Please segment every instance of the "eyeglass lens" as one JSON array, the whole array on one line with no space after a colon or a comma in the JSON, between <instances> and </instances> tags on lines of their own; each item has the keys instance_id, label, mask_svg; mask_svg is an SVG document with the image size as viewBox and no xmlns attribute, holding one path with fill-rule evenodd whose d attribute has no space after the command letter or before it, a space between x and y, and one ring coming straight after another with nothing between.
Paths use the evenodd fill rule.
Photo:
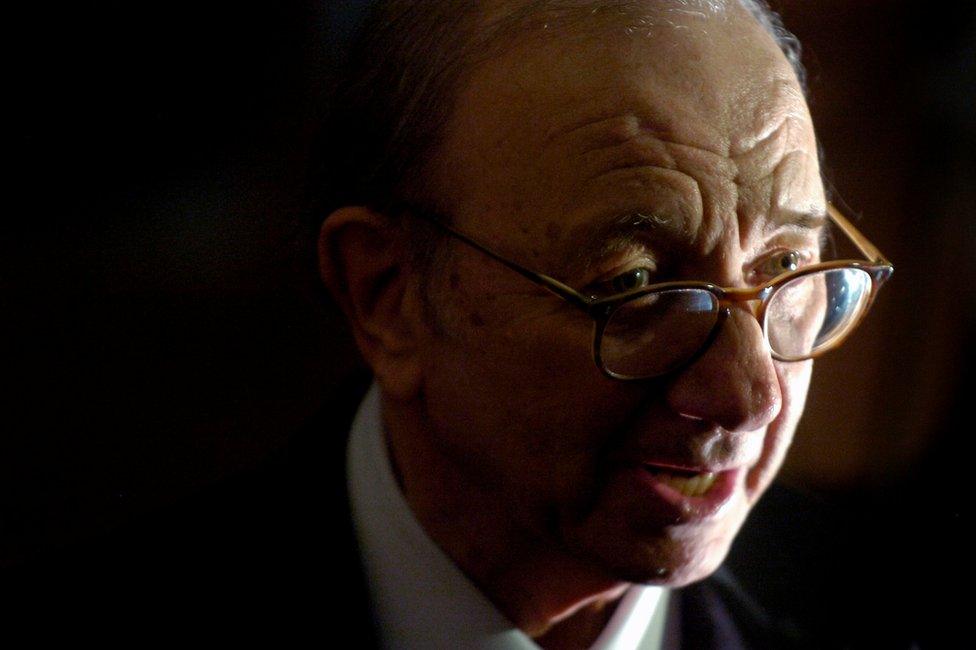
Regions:
<instances>
[{"instance_id":1,"label":"eyeglass lens","mask_svg":"<svg viewBox=\"0 0 976 650\"><path fill-rule=\"evenodd\" d=\"M604 368L613 375L628 378L645 378L666 374L691 360L707 342L720 316L718 297L704 289L675 289L652 293L624 303L615 310L605 325L600 342L600 356ZM872 278L864 271L855 267L821 271L798 277L779 287L770 298L766 308L764 328L771 350L782 360L797 360L808 358L846 335L852 328L868 305Z\"/></svg>"},{"instance_id":2,"label":"eyeglass lens","mask_svg":"<svg viewBox=\"0 0 976 650\"><path fill-rule=\"evenodd\" d=\"M719 318L719 299L709 291L695 289L658 291L627 302L616 309L606 324L601 341L601 358L605 368L611 373L625 377L648 377L667 373L693 357L707 340Z\"/></svg>"},{"instance_id":3,"label":"eyeglass lens","mask_svg":"<svg viewBox=\"0 0 976 650\"><path fill-rule=\"evenodd\" d=\"M765 331L772 350L784 360L802 359L807 358L845 336L857 322L861 314L867 308L871 287L871 278L864 270L853 268L845 268L824 271L800 277L781 286L768 303L765 318Z\"/></svg>"}]
</instances>

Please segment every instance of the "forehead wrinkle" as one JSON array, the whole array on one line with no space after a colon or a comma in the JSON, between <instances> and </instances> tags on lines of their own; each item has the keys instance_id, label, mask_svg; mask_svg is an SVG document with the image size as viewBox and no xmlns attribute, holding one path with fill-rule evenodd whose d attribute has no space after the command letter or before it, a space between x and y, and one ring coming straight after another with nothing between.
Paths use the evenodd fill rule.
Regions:
<instances>
[{"instance_id":1,"label":"forehead wrinkle","mask_svg":"<svg viewBox=\"0 0 976 650\"><path fill-rule=\"evenodd\" d=\"M724 153L698 143L689 144L680 140L665 129L646 126L634 112L621 115L584 120L580 125L571 127L567 130L551 129L546 135L542 146L556 155L579 158L582 167L590 172L585 175L590 180L611 171L648 165L670 169L680 169L675 153L693 152L697 156L705 156L708 165L719 167L735 167L735 161L731 161Z\"/></svg>"},{"instance_id":2,"label":"forehead wrinkle","mask_svg":"<svg viewBox=\"0 0 976 650\"><path fill-rule=\"evenodd\" d=\"M656 138L639 136L630 140L581 152L578 156L579 164L586 182L595 181L606 175L616 171L646 167L664 168L670 170L677 170L679 165L664 141Z\"/></svg>"},{"instance_id":3,"label":"forehead wrinkle","mask_svg":"<svg viewBox=\"0 0 976 650\"><path fill-rule=\"evenodd\" d=\"M542 132L511 133L513 141L517 138L524 144L519 149L526 150L530 141L549 143L555 138L560 138L564 129L571 140L577 136L585 143L592 139L607 146L641 132L654 135L663 140L678 142L710 151L726 157L730 146L729 137L701 113L700 102L691 101L687 107L672 100L675 95L693 100L702 90L696 86L691 88L682 79L670 80L669 75L657 71L654 75L653 87L648 86L646 74L621 88L601 99L596 106L589 105L583 114L570 110L566 116L551 113L532 115L530 121L540 125L548 122L547 129ZM579 38L593 43L586 46L588 52L591 47L603 48L606 43L606 25L620 25L622 16L632 18L622 8L640 3L621 2L611 5L617 11L602 11L598 26L587 22L586 29L574 30ZM622 71L630 71L635 61L628 41L636 46L642 39L625 39L617 40L624 45L602 64L602 68L623 66ZM520 38L513 48L512 53L539 39ZM537 14L525 7L536 7L547 3L531 3L522 7L526 13L523 18ZM618 113L630 103L629 115L621 118ZM673 7L676 3L670 0L653 6ZM564 4L578 7L585 3L570 2ZM542 40L553 41L552 33Z\"/></svg>"},{"instance_id":4,"label":"forehead wrinkle","mask_svg":"<svg viewBox=\"0 0 976 650\"><path fill-rule=\"evenodd\" d=\"M629 140L639 135L641 128L640 121L636 115L630 112L622 114L612 114L586 115L582 119L576 118L568 123L556 123L544 135L543 146L558 146L564 143L585 152L610 147Z\"/></svg>"},{"instance_id":5,"label":"forehead wrinkle","mask_svg":"<svg viewBox=\"0 0 976 650\"><path fill-rule=\"evenodd\" d=\"M608 27L618 31L622 25L645 24L656 14L694 15L697 19L712 19L705 14L721 15L720 23L728 23L732 7L747 16L750 23L756 22L738 3L730 0L660 0L654 2L631 0L608 0L596 5L592 0L534 0L519 3L503 1L488 4L482 13L482 31L485 35L474 49L483 53L475 56L474 67L492 58L500 47L537 42L564 42L568 40L593 40L597 43L606 43ZM665 101L653 114L643 116L643 127L652 124L658 125L654 130L672 134L673 139L693 141L697 139L693 133L685 133L688 124L696 124L700 129L707 124L701 115L687 114L675 115L673 102ZM727 155L731 145L727 136L717 133L696 145ZM565 125L556 129L582 127L601 121L600 115L585 117L581 123ZM698 94L698 88L676 87L669 92ZM662 90L672 85L659 76L655 84ZM619 43L635 42L640 39L617 38ZM642 125L624 125L625 131ZM551 129L545 139L552 136ZM646 112L652 106L644 106Z\"/></svg>"},{"instance_id":6,"label":"forehead wrinkle","mask_svg":"<svg viewBox=\"0 0 976 650\"><path fill-rule=\"evenodd\" d=\"M790 81L782 79L777 79L772 82L770 92L766 94L762 103L755 107L752 126L741 130L741 135L730 142L730 158L747 160L762 153L771 145L778 145L783 137L787 138L811 122L804 98Z\"/></svg>"},{"instance_id":7,"label":"forehead wrinkle","mask_svg":"<svg viewBox=\"0 0 976 650\"><path fill-rule=\"evenodd\" d=\"M819 182L819 174L814 178L803 172L804 160L810 156L807 140L811 133L810 119L805 102L793 85L782 79L773 81L772 99L757 113L753 133L744 135L734 142L732 157L741 170L736 179L737 184L744 188L762 204L762 209L745 210L741 216L740 244L745 248L747 240L758 235L764 238L781 224L800 223L800 219L784 217L787 213L813 215L805 221L813 223L817 221L816 215L824 212L822 192L810 194L801 187L796 187L797 181ZM799 195L808 197L803 205L794 205L795 190L799 190Z\"/></svg>"},{"instance_id":8,"label":"forehead wrinkle","mask_svg":"<svg viewBox=\"0 0 976 650\"><path fill-rule=\"evenodd\" d=\"M629 246L653 244L655 249L694 245L714 246L725 230L721 224L703 224L705 197L704 182L714 186L716 178L724 185L732 184L738 172L736 162L709 149L665 139L662 133L641 127L640 119L633 113L606 118L582 121L579 126L564 132L547 134L549 149L563 156L576 156L582 161L578 168L584 171L584 185L596 183L602 187L595 190L597 195L611 193L619 197L622 189L626 189L633 208L619 212L604 223L581 228L565 240L565 252L559 257L577 268L590 266L595 262ZM656 203L662 204L663 212L646 209ZM641 198L642 191L656 192L654 197ZM675 197L662 199L661 191Z\"/></svg>"},{"instance_id":9,"label":"forehead wrinkle","mask_svg":"<svg viewBox=\"0 0 976 650\"><path fill-rule=\"evenodd\" d=\"M789 142L788 132L790 128L788 121L784 119L763 139L756 142L754 147L732 158L736 163L740 171L736 179L740 184L751 185L770 180L776 169L788 154Z\"/></svg>"},{"instance_id":10,"label":"forehead wrinkle","mask_svg":"<svg viewBox=\"0 0 976 650\"><path fill-rule=\"evenodd\" d=\"M773 206L766 211L746 214L736 221L739 225L741 250L750 250L750 240L753 247L762 245L778 235L791 234L803 238L816 238L819 249L822 249L829 229L829 221L824 211L810 210L796 210Z\"/></svg>"},{"instance_id":11,"label":"forehead wrinkle","mask_svg":"<svg viewBox=\"0 0 976 650\"><path fill-rule=\"evenodd\" d=\"M545 141L541 157L550 159L579 150L623 155L623 160L610 161L608 169L618 168L624 172L641 171L627 160L631 153L626 148L646 137L651 146L656 146L655 138L665 145L658 166L672 167L677 154L711 155L731 166L733 179L739 178L734 162L730 157L734 138L756 122L752 108L763 108L766 104L760 86L767 86L769 80L754 86L755 92L747 97L751 106L743 106L732 129L722 129L727 113L709 114L708 109L726 108L738 102L731 97L705 105L697 99L702 91L701 84L712 78L698 80L700 84L680 83L675 85L655 73L653 86L646 85L649 77L645 74L639 78L621 77L641 84L630 83L615 89L613 95L587 94L585 102L565 102L578 98L575 94L559 97L561 86L550 84L551 91L543 90L543 95L551 100L561 99L563 104L569 103L575 110L532 112L529 120L512 120L505 135L516 145L514 154L526 158L533 148L535 160L516 189L556 190L565 197L563 208L572 207L572 195L578 193L580 177L569 179L573 184L560 188L560 179L534 178L533 169L542 170L538 147L541 141ZM710 249L718 244L716 237L728 237L731 233L726 221L730 216L734 222L735 212L726 208L726 198L723 193L721 200L711 202L720 204L722 215L713 210L698 230L696 245L707 242ZM625 47L618 54L621 58L600 59L602 68L624 66L620 71L627 72L632 66L627 41L623 38ZM593 46L606 37L606 30L585 30L580 36L594 41ZM648 206L627 206L618 201L616 206L604 205L604 215L613 214L612 207L640 212ZM688 167L696 184L701 184L699 165ZM681 100L692 100L689 106L670 99L674 95ZM513 51L513 67L522 59ZM556 249L572 252L572 248L557 245ZM577 92L584 87L571 86L570 91ZM547 126L534 131L530 125ZM506 114L504 109L499 109L499 114Z\"/></svg>"},{"instance_id":12,"label":"forehead wrinkle","mask_svg":"<svg viewBox=\"0 0 976 650\"><path fill-rule=\"evenodd\" d=\"M819 175L807 173L802 163L810 154L801 148L790 148L777 152L777 156L770 159L764 173L751 175L748 181L749 191L755 198L751 209L740 206L743 211L740 217L741 224L742 246L746 247L746 240L753 238L757 240L768 239L772 233L785 228L801 233L809 233L823 228L826 223L826 207ZM820 191L813 187L809 184L817 184Z\"/></svg>"},{"instance_id":13,"label":"forehead wrinkle","mask_svg":"<svg viewBox=\"0 0 976 650\"><path fill-rule=\"evenodd\" d=\"M678 124L685 124L689 121L685 115L673 116L675 108L673 104L656 108L651 97L642 96L641 89L630 86L622 86L617 93L629 93L636 96L628 99L626 103L635 104L632 108L622 107L618 104L589 111L581 116L571 116L554 124L545 132L542 143L545 147L561 140L570 143L581 149L594 150L626 142L643 135L674 139L684 135L685 129L674 128ZM700 147L721 155L721 151L702 143Z\"/></svg>"},{"instance_id":14,"label":"forehead wrinkle","mask_svg":"<svg viewBox=\"0 0 976 650\"><path fill-rule=\"evenodd\" d=\"M771 212L783 209L791 209L795 211L824 214L826 209L823 187L819 172L819 163L809 152L797 146L784 152L771 172L770 207Z\"/></svg>"}]
</instances>

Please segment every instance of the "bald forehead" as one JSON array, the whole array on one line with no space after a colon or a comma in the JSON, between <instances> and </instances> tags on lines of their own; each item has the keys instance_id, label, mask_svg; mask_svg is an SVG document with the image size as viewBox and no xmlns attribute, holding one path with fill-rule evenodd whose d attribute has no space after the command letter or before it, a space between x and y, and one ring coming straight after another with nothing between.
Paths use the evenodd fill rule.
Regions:
<instances>
[{"instance_id":1,"label":"bald forehead","mask_svg":"<svg viewBox=\"0 0 976 650\"><path fill-rule=\"evenodd\" d=\"M656 76L659 86L670 80L669 93L700 95L702 112L744 110L743 119L748 121L749 94L766 93L792 100L803 95L794 71L773 38L739 0L614 0L598 2L591 0L485 0L479 26L472 30L474 37L468 76L461 80L461 89L480 68L491 66L512 50L530 53L543 49L557 56L574 56L572 71L563 66L563 73L584 73L602 67L609 84L611 67L622 71L639 65L654 67L663 73ZM724 149L744 151L764 136L744 122L738 131L744 142L727 144ZM710 41L719 38L742 41L742 48L726 48L718 61L714 56L719 50L710 47ZM536 84L533 93L548 88L555 90L564 84ZM649 58L645 44L657 43L657 51ZM733 63L727 60L729 51L738 57ZM732 77L726 73L732 66L738 73ZM667 122L667 110L657 117ZM709 100L720 100L726 105L718 106ZM529 73L528 66L515 72ZM693 116L680 116L679 123ZM517 54L515 64L522 62ZM557 69L555 61L549 70ZM706 86L710 92L700 92Z\"/></svg>"},{"instance_id":2,"label":"bald forehead","mask_svg":"<svg viewBox=\"0 0 976 650\"><path fill-rule=\"evenodd\" d=\"M674 21L676 17L691 16L703 19L735 12L746 12L742 0L485 0L479 6L480 22L475 32L482 44L506 44L521 36L566 36L566 29L597 29L601 27L616 28L619 33L638 34L656 25L668 25L679 29L683 28ZM490 48L493 54L498 52L495 48Z\"/></svg>"},{"instance_id":3,"label":"bald forehead","mask_svg":"<svg viewBox=\"0 0 976 650\"><path fill-rule=\"evenodd\" d=\"M705 215L734 213L737 193L752 193L751 205L776 203L786 192L773 186L781 181L788 190L797 185L786 174L796 166L800 175L818 179L805 152L796 164L790 151L814 151L813 132L797 78L776 42L761 24L737 2L722 4L660 0L647 2L593 3L520 3L518 7L556 7L521 19L519 35L503 51L478 65L460 87L452 119L447 125L440 171L446 204L461 221L473 220L481 233L514 217L522 228L532 229L543 222L537 215L563 215L546 220L549 233L586 212L597 220L644 210L673 214L682 231L706 238L705 222L717 238L727 225ZM555 238L547 239L555 256L561 257Z\"/></svg>"},{"instance_id":4,"label":"bald forehead","mask_svg":"<svg viewBox=\"0 0 976 650\"><path fill-rule=\"evenodd\" d=\"M660 14L671 12L685 13L720 14L732 7L742 6L740 0L485 0L481 3L485 24L490 24L502 20L517 20L535 15L549 18L609 15L613 14L646 12Z\"/></svg>"},{"instance_id":5,"label":"bald forehead","mask_svg":"<svg viewBox=\"0 0 976 650\"><path fill-rule=\"evenodd\" d=\"M769 137L771 126L804 104L799 82L775 41L737 0L634 0L595 3L576 0L494 1L485 19L499 49L486 48L459 90L455 131L465 131L465 116L484 126L497 119L497 144L529 144L529 140L544 140L620 114L633 115L641 127L724 156L741 155ZM611 138L620 130L617 121L609 121ZM709 132L712 124L720 124L723 128ZM713 47L720 40L726 47Z\"/></svg>"}]
</instances>

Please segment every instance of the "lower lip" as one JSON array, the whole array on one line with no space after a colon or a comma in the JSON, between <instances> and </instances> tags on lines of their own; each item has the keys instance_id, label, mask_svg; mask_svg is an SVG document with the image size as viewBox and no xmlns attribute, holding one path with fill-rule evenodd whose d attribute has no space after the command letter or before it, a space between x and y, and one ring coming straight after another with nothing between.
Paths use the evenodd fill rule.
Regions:
<instances>
[{"instance_id":1,"label":"lower lip","mask_svg":"<svg viewBox=\"0 0 976 650\"><path fill-rule=\"evenodd\" d=\"M739 468L720 472L715 477L714 482L707 492L699 496L687 496L665 483L661 478L642 466L628 468L625 472L632 477L640 490L648 492L648 497L658 510L676 523L684 523L701 522L716 517L731 503L738 482Z\"/></svg>"}]
</instances>

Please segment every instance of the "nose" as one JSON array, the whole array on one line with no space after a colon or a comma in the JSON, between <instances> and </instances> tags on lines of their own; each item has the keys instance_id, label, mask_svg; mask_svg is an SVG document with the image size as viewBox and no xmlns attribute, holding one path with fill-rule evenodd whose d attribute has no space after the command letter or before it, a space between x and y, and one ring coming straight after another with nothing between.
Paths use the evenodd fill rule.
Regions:
<instances>
[{"instance_id":1,"label":"nose","mask_svg":"<svg viewBox=\"0 0 976 650\"><path fill-rule=\"evenodd\" d=\"M772 359L758 322L750 309L744 305L733 308L712 344L695 362L677 375L667 389L667 400L670 407L680 415L713 423L729 431L754 431L767 425L779 414L782 404L781 386Z\"/></svg>"}]
</instances>

